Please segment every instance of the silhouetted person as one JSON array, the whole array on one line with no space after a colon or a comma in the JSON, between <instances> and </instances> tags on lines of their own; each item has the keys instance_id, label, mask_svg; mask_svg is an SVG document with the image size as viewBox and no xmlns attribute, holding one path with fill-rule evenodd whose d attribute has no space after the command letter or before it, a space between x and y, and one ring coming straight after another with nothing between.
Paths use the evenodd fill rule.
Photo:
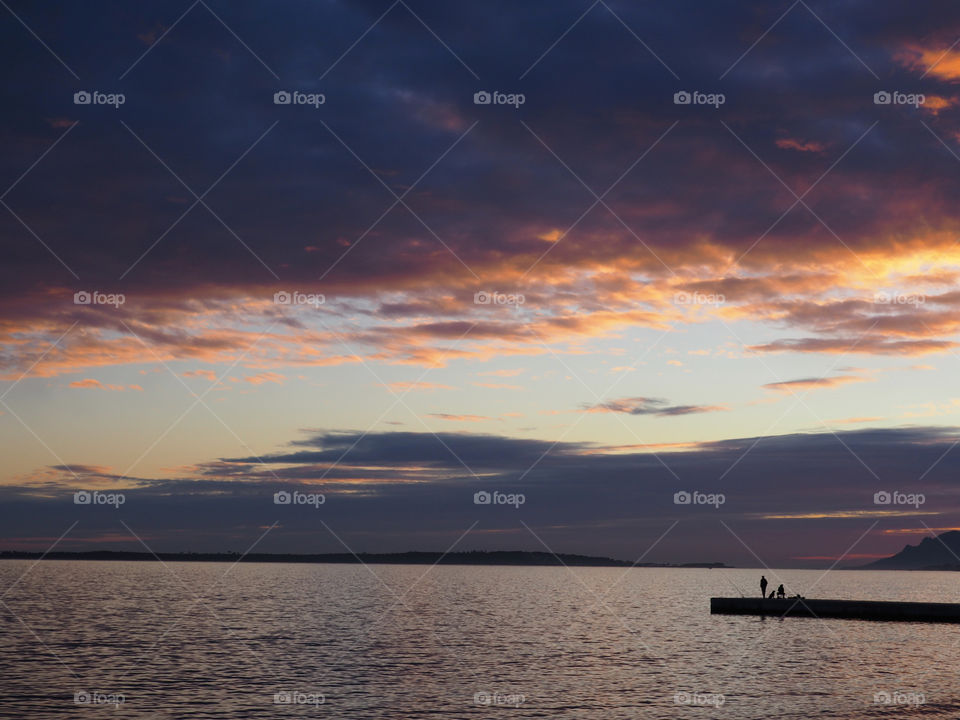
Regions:
<instances>
[{"instance_id":1,"label":"silhouetted person","mask_svg":"<svg viewBox=\"0 0 960 720\"><path fill-rule=\"evenodd\" d=\"M780 598L786 598L785 591L783 584L780 584L777 590L777 597Z\"/></svg>"},{"instance_id":2,"label":"silhouetted person","mask_svg":"<svg viewBox=\"0 0 960 720\"><path fill-rule=\"evenodd\" d=\"M766 590L768 583L764 575L763 577L762 575L760 583L761 593L761 597L767 597Z\"/></svg>"}]
</instances>

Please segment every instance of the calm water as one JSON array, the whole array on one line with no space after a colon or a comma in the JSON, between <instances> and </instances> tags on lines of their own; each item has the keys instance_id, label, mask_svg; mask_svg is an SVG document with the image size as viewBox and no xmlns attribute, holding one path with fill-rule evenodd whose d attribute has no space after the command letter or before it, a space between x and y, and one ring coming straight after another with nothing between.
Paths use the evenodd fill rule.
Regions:
<instances>
[{"instance_id":1,"label":"calm water","mask_svg":"<svg viewBox=\"0 0 960 720\"><path fill-rule=\"evenodd\" d=\"M761 573L755 570L585 569L397 566L170 564L43 561L31 569L0 604L0 717L251 718L468 718L835 718L960 717L960 626L825 620L710 616L709 595L737 595L734 585L752 593ZM783 570L766 577L811 597L960 601L960 573L831 572ZM31 567L31 561L0 562L0 588L7 589ZM875 702L876 693L888 693L892 703Z\"/></svg>"}]
</instances>

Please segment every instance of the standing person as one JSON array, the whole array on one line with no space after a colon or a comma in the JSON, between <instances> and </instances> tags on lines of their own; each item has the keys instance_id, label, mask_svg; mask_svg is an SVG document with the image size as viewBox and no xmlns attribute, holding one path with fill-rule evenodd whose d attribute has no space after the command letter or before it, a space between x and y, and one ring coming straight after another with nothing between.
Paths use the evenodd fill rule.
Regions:
<instances>
[{"instance_id":1,"label":"standing person","mask_svg":"<svg viewBox=\"0 0 960 720\"><path fill-rule=\"evenodd\" d=\"M760 583L761 593L761 597L766 598L766 590L768 583L767 579L762 575Z\"/></svg>"}]
</instances>

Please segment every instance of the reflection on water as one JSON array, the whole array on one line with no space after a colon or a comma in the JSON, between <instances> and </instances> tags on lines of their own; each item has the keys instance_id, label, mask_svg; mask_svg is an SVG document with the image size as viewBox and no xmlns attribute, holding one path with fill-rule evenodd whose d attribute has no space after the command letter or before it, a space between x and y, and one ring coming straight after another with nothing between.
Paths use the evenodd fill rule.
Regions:
<instances>
[{"instance_id":1,"label":"reflection on water","mask_svg":"<svg viewBox=\"0 0 960 720\"><path fill-rule=\"evenodd\" d=\"M18 582L0 604L0 675L5 679L0 717L249 718L317 717L558 718L875 718L960 716L960 626L709 615L709 596L758 592L759 570L717 570L389 566L171 563L43 562L0 562L0 589ZM960 601L960 573L783 571L764 572L773 584L812 597Z\"/></svg>"}]
</instances>

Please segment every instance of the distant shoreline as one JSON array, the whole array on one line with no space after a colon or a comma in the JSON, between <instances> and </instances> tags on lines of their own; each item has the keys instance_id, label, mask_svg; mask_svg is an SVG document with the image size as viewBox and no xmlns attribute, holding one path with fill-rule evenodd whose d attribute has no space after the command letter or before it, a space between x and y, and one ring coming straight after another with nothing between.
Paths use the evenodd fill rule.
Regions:
<instances>
[{"instance_id":1,"label":"distant shoreline","mask_svg":"<svg viewBox=\"0 0 960 720\"><path fill-rule=\"evenodd\" d=\"M730 568L722 563L693 563L677 564L655 563L636 563L608 558L561 553L556 555L546 552L500 551L371 553L284 554L280 553L251 553L243 556L238 553L155 553L99 550L101 551L58 551L45 553L24 551L0 551L0 559L26 559L100 561L227 562L264 563L341 564L371 564L527 566L616 567L692 568Z\"/></svg>"}]
</instances>

